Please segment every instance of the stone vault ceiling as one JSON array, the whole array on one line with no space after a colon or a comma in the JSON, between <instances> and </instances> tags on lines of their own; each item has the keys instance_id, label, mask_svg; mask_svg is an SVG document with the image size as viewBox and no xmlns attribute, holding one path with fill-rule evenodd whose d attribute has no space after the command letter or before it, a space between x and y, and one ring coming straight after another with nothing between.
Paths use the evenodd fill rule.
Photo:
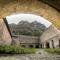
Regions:
<instances>
[{"instance_id":1,"label":"stone vault ceiling","mask_svg":"<svg viewBox=\"0 0 60 60\"><path fill-rule=\"evenodd\" d=\"M58 11L60 11L60 0L37 0L37 1L41 1L44 2L45 4L47 4L58 10ZM13 1L19 1L19 0L0 0L0 6L1 4L8 4L8 3L11 3L11 1L13 2ZM34 1L34 0L31 0L31 1ZM28 0L25 0L28 1ZM21 0L20 0L21 1ZM24 0L23 0L24 1Z\"/></svg>"},{"instance_id":2,"label":"stone vault ceiling","mask_svg":"<svg viewBox=\"0 0 60 60\"><path fill-rule=\"evenodd\" d=\"M60 11L60 0L38 0L43 2L47 4L48 4L59 11Z\"/></svg>"},{"instance_id":3,"label":"stone vault ceiling","mask_svg":"<svg viewBox=\"0 0 60 60\"><path fill-rule=\"evenodd\" d=\"M60 11L60 0L0 0L0 19L1 17L6 17L7 15L11 15L12 13L21 13L22 12L22 13L31 13L31 14L36 14L37 15L43 16L45 18L52 22L56 27L60 29L60 12L59 11ZM49 7L52 6L52 7ZM49 6L49 5L51 5ZM52 7L53 7L53 8ZM55 9L54 9L55 8Z\"/></svg>"}]
</instances>

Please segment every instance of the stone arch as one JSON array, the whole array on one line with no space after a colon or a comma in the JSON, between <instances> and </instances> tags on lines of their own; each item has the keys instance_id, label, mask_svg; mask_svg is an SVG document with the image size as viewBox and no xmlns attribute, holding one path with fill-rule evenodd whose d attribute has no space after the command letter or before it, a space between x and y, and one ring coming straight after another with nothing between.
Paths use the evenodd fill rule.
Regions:
<instances>
[{"instance_id":1,"label":"stone arch","mask_svg":"<svg viewBox=\"0 0 60 60\"><path fill-rule=\"evenodd\" d=\"M51 40L52 46L52 48L55 48L54 44L54 40Z\"/></svg>"},{"instance_id":2,"label":"stone arch","mask_svg":"<svg viewBox=\"0 0 60 60\"><path fill-rule=\"evenodd\" d=\"M0 8L0 18L5 17L8 15L20 13L25 13L29 14L27 13L31 14L35 14L41 16L42 16L53 23L54 25L60 29L60 22L59 24L60 20L59 21L60 18L60 13L55 9L51 7L47 4L44 3L40 1L40 2L37 0L23 0L25 1L19 0L12 0L14 1L11 0L7 1L7 2L3 0L1 0L0 5L1 3ZM3 3L4 3L4 4L3 5ZM9 4L8 5L8 3L9 3Z\"/></svg>"},{"instance_id":3,"label":"stone arch","mask_svg":"<svg viewBox=\"0 0 60 60\"><path fill-rule=\"evenodd\" d=\"M39 48L39 45L36 45L35 48Z\"/></svg>"},{"instance_id":4,"label":"stone arch","mask_svg":"<svg viewBox=\"0 0 60 60\"><path fill-rule=\"evenodd\" d=\"M49 42L46 42L46 48L50 48Z\"/></svg>"},{"instance_id":5,"label":"stone arch","mask_svg":"<svg viewBox=\"0 0 60 60\"><path fill-rule=\"evenodd\" d=\"M59 49L60 47L60 38L59 40Z\"/></svg>"},{"instance_id":6,"label":"stone arch","mask_svg":"<svg viewBox=\"0 0 60 60\"><path fill-rule=\"evenodd\" d=\"M30 49L31 48L35 47L33 45L29 45Z\"/></svg>"},{"instance_id":7,"label":"stone arch","mask_svg":"<svg viewBox=\"0 0 60 60\"><path fill-rule=\"evenodd\" d=\"M22 47L27 47L24 45L22 45Z\"/></svg>"}]
</instances>

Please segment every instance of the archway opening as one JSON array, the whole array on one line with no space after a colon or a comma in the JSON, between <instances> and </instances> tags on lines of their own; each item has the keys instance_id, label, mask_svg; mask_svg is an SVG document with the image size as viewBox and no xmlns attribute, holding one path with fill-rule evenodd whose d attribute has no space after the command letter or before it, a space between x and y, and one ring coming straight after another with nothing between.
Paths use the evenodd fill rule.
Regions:
<instances>
[{"instance_id":1,"label":"archway opening","mask_svg":"<svg viewBox=\"0 0 60 60\"><path fill-rule=\"evenodd\" d=\"M32 14L18 14L14 15L8 16L6 18L8 22L10 29L10 30L12 33L11 34L14 36L17 36L19 38L16 40L21 40L23 43L25 40L25 44L27 40L31 41L32 45L33 43L33 41L32 41L33 39L35 43L38 43L38 45L36 45L36 48L39 48L40 38L37 40L36 39L42 35L42 34L48 27L52 25L53 24L44 18L40 16ZM12 31L16 31L15 34L12 34L14 32ZM24 38L19 37L22 36L23 34ZM33 45L28 46L31 47L33 47ZM34 38L31 37L34 36ZM35 38L36 36L37 38ZM30 40L31 38L32 40ZM28 36L29 36L29 37L28 38ZM30 38L30 39L29 40L29 38ZM38 42L38 40L39 40L39 41Z\"/></svg>"},{"instance_id":2,"label":"archway opening","mask_svg":"<svg viewBox=\"0 0 60 60\"><path fill-rule=\"evenodd\" d=\"M39 44L38 46L37 44L35 48L39 48Z\"/></svg>"},{"instance_id":3,"label":"archway opening","mask_svg":"<svg viewBox=\"0 0 60 60\"><path fill-rule=\"evenodd\" d=\"M26 14L22 13L20 14L16 14L8 16L6 16L6 18L9 24L12 23L16 24L23 20L23 21L27 21L31 22L36 21L41 22L39 23L46 25L44 26L49 27L52 23L48 21L48 20L41 16L33 14Z\"/></svg>"},{"instance_id":4,"label":"archway opening","mask_svg":"<svg viewBox=\"0 0 60 60\"><path fill-rule=\"evenodd\" d=\"M60 47L60 38L59 40L59 49Z\"/></svg>"},{"instance_id":5,"label":"archway opening","mask_svg":"<svg viewBox=\"0 0 60 60\"><path fill-rule=\"evenodd\" d=\"M33 45L29 45L30 48L33 48Z\"/></svg>"},{"instance_id":6,"label":"archway opening","mask_svg":"<svg viewBox=\"0 0 60 60\"><path fill-rule=\"evenodd\" d=\"M53 24L46 19L40 16L32 14L17 14L15 15L11 15L6 17L6 18L11 29L9 30L13 31L17 31L15 33L17 36L18 34L25 35L29 35L40 36L44 31L45 30L51 25ZM28 32L28 30L29 30L29 31ZM13 33L13 32L12 31L12 33ZM23 32L24 32L24 33L23 34Z\"/></svg>"},{"instance_id":7,"label":"archway opening","mask_svg":"<svg viewBox=\"0 0 60 60\"><path fill-rule=\"evenodd\" d=\"M23 47L27 47L24 45L20 46Z\"/></svg>"},{"instance_id":8,"label":"archway opening","mask_svg":"<svg viewBox=\"0 0 60 60\"><path fill-rule=\"evenodd\" d=\"M49 43L50 42L46 42L46 48L50 48Z\"/></svg>"},{"instance_id":9,"label":"archway opening","mask_svg":"<svg viewBox=\"0 0 60 60\"><path fill-rule=\"evenodd\" d=\"M55 41L51 40L52 46L52 48L56 48L54 46L54 42Z\"/></svg>"}]
</instances>

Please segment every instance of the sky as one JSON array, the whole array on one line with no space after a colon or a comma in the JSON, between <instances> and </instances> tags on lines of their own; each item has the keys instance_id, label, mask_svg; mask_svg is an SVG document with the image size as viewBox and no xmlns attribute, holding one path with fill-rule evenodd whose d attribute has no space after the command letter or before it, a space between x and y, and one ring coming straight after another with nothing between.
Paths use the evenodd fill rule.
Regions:
<instances>
[{"instance_id":1,"label":"sky","mask_svg":"<svg viewBox=\"0 0 60 60\"><path fill-rule=\"evenodd\" d=\"M44 18L43 17L31 14L18 14L14 15L6 16L6 18L8 22L8 24L14 23L15 24L16 24L23 20L24 21L33 22L34 21L41 22L39 23L46 25L44 26L49 27L52 23L47 20Z\"/></svg>"}]
</instances>

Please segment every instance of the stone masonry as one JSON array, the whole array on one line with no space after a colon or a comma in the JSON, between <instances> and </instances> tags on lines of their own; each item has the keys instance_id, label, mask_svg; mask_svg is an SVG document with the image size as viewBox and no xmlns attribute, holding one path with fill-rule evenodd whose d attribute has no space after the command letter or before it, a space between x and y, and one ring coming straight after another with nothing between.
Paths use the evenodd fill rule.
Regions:
<instances>
[{"instance_id":1,"label":"stone masonry","mask_svg":"<svg viewBox=\"0 0 60 60\"><path fill-rule=\"evenodd\" d=\"M5 22L5 20L1 19L0 20L0 45L3 44L7 44L7 45L11 44L12 40L11 36L8 30L8 28Z\"/></svg>"},{"instance_id":2,"label":"stone masonry","mask_svg":"<svg viewBox=\"0 0 60 60\"><path fill-rule=\"evenodd\" d=\"M41 36L40 38L43 48L47 48L45 47L50 48L56 48L60 47L60 32L55 26L51 25Z\"/></svg>"},{"instance_id":3,"label":"stone masonry","mask_svg":"<svg viewBox=\"0 0 60 60\"><path fill-rule=\"evenodd\" d=\"M14 14L24 13L29 14L33 14L41 16L53 23L59 30L60 28L60 13L55 9L50 6L49 5L37 0L22 0L24 1L20 0L8 0L4 1L6 0L1 0L0 3L0 18L6 17L6 16Z\"/></svg>"}]
</instances>

